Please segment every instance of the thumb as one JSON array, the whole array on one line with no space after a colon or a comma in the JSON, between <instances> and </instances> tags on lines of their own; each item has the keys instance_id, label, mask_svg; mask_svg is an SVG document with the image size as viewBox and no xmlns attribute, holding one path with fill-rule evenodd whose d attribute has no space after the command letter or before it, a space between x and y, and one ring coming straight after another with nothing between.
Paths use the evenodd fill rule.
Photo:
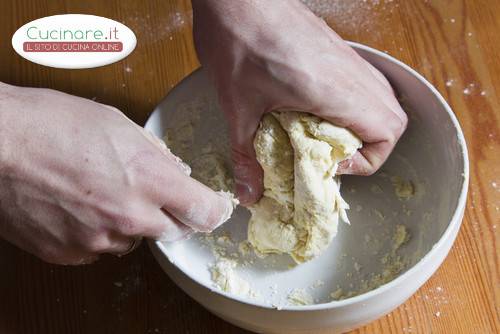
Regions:
<instances>
[{"instance_id":1,"label":"thumb","mask_svg":"<svg viewBox=\"0 0 500 334\"><path fill-rule=\"evenodd\" d=\"M240 110L237 112L229 114L227 112L229 122L232 158L234 168L235 188L236 194L241 204L248 206L258 201L262 195L263 189L263 172L256 158L254 146L254 140L255 134L259 125L261 113Z\"/></svg>"},{"instance_id":2,"label":"thumb","mask_svg":"<svg viewBox=\"0 0 500 334\"><path fill-rule=\"evenodd\" d=\"M232 156L234 167L235 188L236 194L240 202L244 205L250 205L258 201L262 195L263 189L263 173L261 168L256 159L253 144L253 138L251 138L247 144L232 144Z\"/></svg>"}]
</instances>

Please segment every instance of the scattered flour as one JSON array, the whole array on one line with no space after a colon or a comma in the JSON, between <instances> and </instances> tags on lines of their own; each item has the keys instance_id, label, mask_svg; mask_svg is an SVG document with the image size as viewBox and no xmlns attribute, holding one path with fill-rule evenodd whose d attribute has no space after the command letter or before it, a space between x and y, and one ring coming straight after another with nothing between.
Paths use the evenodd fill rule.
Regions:
<instances>
[{"instance_id":1,"label":"scattered flour","mask_svg":"<svg viewBox=\"0 0 500 334\"><path fill-rule=\"evenodd\" d=\"M142 37L141 41L145 43L153 43L162 42L167 39L172 40L173 35L185 29L192 27L193 12L191 10L187 11L179 11L171 13L167 16L163 15L158 15L158 17L152 17L149 14L145 16L141 12L136 12L132 15L124 19L124 23L134 31L138 37Z\"/></svg>"},{"instance_id":2,"label":"scattered flour","mask_svg":"<svg viewBox=\"0 0 500 334\"><path fill-rule=\"evenodd\" d=\"M337 32L341 34L351 34L355 32L370 32L373 38L382 38L384 32L393 35L402 33L400 31L388 30L390 25L386 24L391 18L393 12L400 6L396 1L384 0L357 0L341 1L319 0L301 0L308 8L318 16L324 19L328 19L328 21Z\"/></svg>"},{"instance_id":3,"label":"scattered flour","mask_svg":"<svg viewBox=\"0 0 500 334\"><path fill-rule=\"evenodd\" d=\"M304 289L298 288L291 290L287 297L287 300L290 305L311 305L315 302L314 301L313 297Z\"/></svg>"},{"instance_id":4,"label":"scattered flour","mask_svg":"<svg viewBox=\"0 0 500 334\"><path fill-rule=\"evenodd\" d=\"M352 297L372 290L384 284L389 282L398 276L407 266L407 260L400 257L397 253L402 246L409 241L410 235L407 229L404 225L396 225L392 238L392 242L393 242L391 251L381 258L382 272L378 274L372 274L370 278L366 280L362 280L360 288L356 290L345 291L340 287L329 295L334 300L340 300Z\"/></svg>"},{"instance_id":5,"label":"scattered flour","mask_svg":"<svg viewBox=\"0 0 500 334\"><path fill-rule=\"evenodd\" d=\"M214 265L211 266L212 279L215 284L219 288L223 291L236 295L241 296L251 296L252 292L250 285L247 281L242 278L234 271L237 266L237 262L233 260L226 258L222 257L217 260Z\"/></svg>"}]
</instances>

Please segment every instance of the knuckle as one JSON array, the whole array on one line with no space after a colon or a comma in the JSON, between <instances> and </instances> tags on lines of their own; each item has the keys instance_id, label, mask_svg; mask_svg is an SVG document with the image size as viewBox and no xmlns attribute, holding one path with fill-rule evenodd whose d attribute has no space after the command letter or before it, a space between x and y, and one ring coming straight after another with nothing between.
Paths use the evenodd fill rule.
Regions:
<instances>
[{"instance_id":1,"label":"knuckle","mask_svg":"<svg viewBox=\"0 0 500 334\"><path fill-rule=\"evenodd\" d=\"M167 182L169 177L170 177L175 173L179 171L179 169L176 165L172 163L173 158L165 154L160 150L155 148L151 149L142 150L133 155L126 163L127 174L131 175L131 180L139 186L144 185L151 182L151 180L158 180L162 183Z\"/></svg>"},{"instance_id":2,"label":"knuckle","mask_svg":"<svg viewBox=\"0 0 500 334\"><path fill-rule=\"evenodd\" d=\"M103 231L111 231L123 235L127 235L134 232L135 227L134 218L135 212L129 206L117 205L112 205L110 206L106 206L99 208L99 213L102 220L103 220L101 226ZM90 237L93 239L97 239L99 238L96 234ZM88 243L88 241L85 242L80 244Z\"/></svg>"},{"instance_id":3,"label":"knuckle","mask_svg":"<svg viewBox=\"0 0 500 334\"><path fill-rule=\"evenodd\" d=\"M397 140L399 139L404 130L404 123L398 115L391 111L391 116L389 120L387 125L388 127L386 131L385 132L383 141L387 143L392 147L396 144Z\"/></svg>"},{"instance_id":4,"label":"knuckle","mask_svg":"<svg viewBox=\"0 0 500 334\"><path fill-rule=\"evenodd\" d=\"M127 236L134 236L139 234L140 230L140 224L138 218L135 217L135 213L131 213L126 215L120 215L116 218L114 223L116 231L120 234Z\"/></svg>"},{"instance_id":5,"label":"knuckle","mask_svg":"<svg viewBox=\"0 0 500 334\"><path fill-rule=\"evenodd\" d=\"M372 175L376 172L377 168L374 163L373 163L368 160L366 162L353 167L353 173L357 175L364 176L368 176Z\"/></svg>"},{"instance_id":6,"label":"knuckle","mask_svg":"<svg viewBox=\"0 0 500 334\"><path fill-rule=\"evenodd\" d=\"M144 206L140 205L135 207L130 207L124 212L127 214L119 216L115 222L116 227L118 233L124 236L131 237L142 236L145 229L151 225L151 221L150 217L152 212L150 211L149 206Z\"/></svg>"},{"instance_id":7,"label":"knuckle","mask_svg":"<svg viewBox=\"0 0 500 334\"><path fill-rule=\"evenodd\" d=\"M360 173L360 175L365 176L370 176L374 174L378 169L379 167L372 165L370 165L370 167L362 169Z\"/></svg>"},{"instance_id":8,"label":"knuckle","mask_svg":"<svg viewBox=\"0 0 500 334\"><path fill-rule=\"evenodd\" d=\"M388 133L385 141L392 147L395 146L396 143L399 137L399 131L390 131L392 132Z\"/></svg>"},{"instance_id":9,"label":"knuckle","mask_svg":"<svg viewBox=\"0 0 500 334\"><path fill-rule=\"evenodd\" d=\"M392 140L391 143L395 144L395 143L402 135L406 129L408 125L408 117L406 113L402 110L398 110L390 112L393 114L391 125L391 133L393 134L393 138L388 138Z\"/></svg>"}]
</instances>

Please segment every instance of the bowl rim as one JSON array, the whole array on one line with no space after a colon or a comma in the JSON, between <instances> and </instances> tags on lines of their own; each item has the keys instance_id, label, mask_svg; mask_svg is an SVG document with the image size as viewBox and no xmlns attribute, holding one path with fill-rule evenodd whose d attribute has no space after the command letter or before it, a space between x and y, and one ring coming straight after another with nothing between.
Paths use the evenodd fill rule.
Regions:
<instances>
[{"instance_id":1,"label":"bowl rim","mask_svg":"<svg viewBox=\"0 0 500 334\"><path fill-rule=\"evenodd\" d=\"M469 161L466 142L462 130L458 121L450 106L439 92L431 83L415 70L401 61L391 56L386 53L365 45L356 42L346 41L354 49L362 50L383 58L397 65L402 68L425 85L437 99L444 108L453 123L457 136L458 142L461 148L463 163L463 180L460 193L456 207L452 217L447 227L439 239L427 253L421 259L405 272L396 278L374 289L356 296L351 297L341 300L318 304L294 306L294 305L278 307L255 300L231 294L206 284L185 272L169 259L164 244L160 241L150 240L150 246L156 246L167 259L183 274L196 283L225 298L255 307L280 311L312 311L325 310L343 307L357 303L362 303L368 299L378 296L399 285L422 268L438 253L445 243L452 235L455 228L461 225L462 219L461 209L465 206L467 196L469 179ZM203 69L199 67L179 82L156 107L155 111L172 92L178 89L192 76Z\"/></svg>"}]
</instances>

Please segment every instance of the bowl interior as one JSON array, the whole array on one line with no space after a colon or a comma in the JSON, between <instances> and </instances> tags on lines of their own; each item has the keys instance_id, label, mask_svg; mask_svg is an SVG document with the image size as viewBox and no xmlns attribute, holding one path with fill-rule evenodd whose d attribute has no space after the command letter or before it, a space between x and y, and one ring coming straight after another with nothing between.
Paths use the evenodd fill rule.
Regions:
<instances>
[{"instance_id":1,"label":"bowl interior","mask_svg":"<svg viewBox=\"0 0 500 334\"><path fill-rule=\"evenodd\" d=\"M261 260L251 253L243 255L238 252L238 244L245 240L249 213L245 208L239 207L228 222L214 232L212 239L200 234L186 241L164 244L165 255L188 276L211 289L216 289L210 277L209 265L215 261L209 243L220 241L228 256L236 256L240 265L236 268L237 274L249 282L256 293L254 303L286 307L289 294L295 289L303 289L313 297L315 303L325 303L363 293L395 278L417 263L437 242L447 227L456 209L464 178L463 149L457 136L458 131L438 94L407 69L385 55L354 45L357 52L385 74L395 89L409 116L409 126L393 153L378 173L369 177L343 176L342 181L342 194L352 209L347 212L352 225L340 223L338 234L323 255L297 267L287 255L271 255ZM206 165L193 163L192 158L210 151L218 153L230 170L226 123L218 107L215 93L203 70L198 70L182 81L159 105L146 124L146 128L162 138L168 133L189 135L178 140L188 140L192 131L189 155L172 147L173 152L192 165L194 174L199 174ZM229 236L229 240L219 236Z\"/></svg>"}]
</instances>

